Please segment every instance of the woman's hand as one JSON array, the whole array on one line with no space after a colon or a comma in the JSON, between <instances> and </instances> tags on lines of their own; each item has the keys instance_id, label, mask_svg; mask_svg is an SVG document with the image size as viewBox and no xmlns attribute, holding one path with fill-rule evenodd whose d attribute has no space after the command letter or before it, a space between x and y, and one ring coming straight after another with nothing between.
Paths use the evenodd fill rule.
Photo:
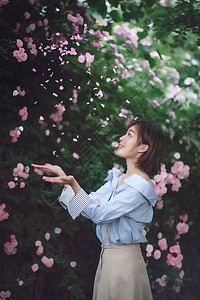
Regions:
<instances>
[{"instance_id":1,"label":"woman's hand","mask_svg":"<svg viewBox=\"0 0 200 300\"><path fill-rule=\"evenodd\" d=\"M69 176L65 175L66 176L51 177L43 176L43 178L41 178L47 182L55 183L59 184L68 185L73 185L74 180L75 182L74 176L70 175Z\"/></svg>"},{"instance_id":2,"label":"woman's hand","mask_svg":"<svg viewBox=\"0 0 200 300\"><path fill-rule=\"evenodd\" d=\"M48 163L45 163L45 165L40 165L32 164L30 165L34 167L38 170L40 170L44 172L49 175L52 174L58 175L60 177L65 177L66 175L64 171L63 172L62 168L56 165L52 165Z\"/></svg>"},{"instance_id":3,"label":"woman's hand","mask_svg":"<svg viewBox=\"0 0 200 300\"><path fill-rule=\"evenodd\" d=\"M69 185L71 186L75 193L76 195L81 189L81 188L77 181L75 180L74 176L70 175L67 176L63 170L62 169L62 168L56 165L52 165L48 163L44 164L46 165L41 165L31 164L33 167L44 172L49 175L52 174L58 175L55 177L51 177L43 176L43 178L41 178L47 182L55 183L65 185L66 187Z\"/></svg>"}]
</instances>

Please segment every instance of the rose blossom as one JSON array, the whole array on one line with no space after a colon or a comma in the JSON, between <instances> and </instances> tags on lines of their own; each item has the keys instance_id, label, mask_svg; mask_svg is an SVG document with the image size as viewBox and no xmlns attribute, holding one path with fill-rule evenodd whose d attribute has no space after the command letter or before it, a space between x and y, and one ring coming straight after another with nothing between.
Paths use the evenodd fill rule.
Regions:
<instances>
[{"instance_id":1,"label":"rose blossom","mask_svg":"<svg viewBox=\"0 0 200 300\"><path fill-rule=\"evenodd\" d=\"M75 261L71 261L70 264L71 267L74 268L76 267L77 263Z\"/></svg>"},{"instance_id":2,"label":"rose blossom","mask_svg":"<svg viewBox=\"0 0 200 300\"><path fill-rule=\"evenodd\" d=\"M39 269L39 268L38 264L33 264L31 267L32 271L35 272Z\"/></svg>"},{"instance_id":3,"label":"rose blossom","mask_svg":"<svg viewBox=\"0 0 200 300\"><path fill-rule=\"evenodd\" d=\"M54 231L56 234L60 234L62 230L60 229L62 228L56 227L54 230Z\"/></svg>"},{"instance_id":4,"label":"rose blossom","mask_svg":"<svg viewBox=\"0 0 200 300\"><path fill-rule=\"evenodd\" d=\"M156 250L154 253L154 259L158 260L161 256L161 254L160 250Z\"/></svg>"},{"instance_id":5,"label":"rose blossom","mask_svg":"<svg viewBox=\"0 0 200 300\"><path fill-rule=\"evenodd\" d=\"M45 239L48 241L50 238L50 233L47 232L45 235Z\"/></svg>"},{"instance_id":6,"label":"rose blossom","mask_svg":"<svg viewBox=\"0 0 200 300\"><path fill-rule=\"evenodd\" d=\"M158 246L159 246L161 250L166 250L168 246L167 245L167 240L164 238L160 239L158 242Z\"/></svg>"},{"instance_id":7,"label":"rose blossom","mask_svg":"<svg viewBox=\"0 0 200 300\"><path fill-rule=\"evenodd\" d=\"M49 258L49 259L45 256L43 256L41 260L45 266L49 268L53 266L54 262L53 258Z\"/></svg>"},{"instance_id":8,"label":"rose blossom","mask_svg":"<svg viewBox=\"0 0 200 300\"><path fill-rule=\"evenodd\" d=\"M183 222L179 222L176 227L176 228L178 232L178 234L180 234L187 233L189 229L189 225Z\"/></svg>"}]
</instances>

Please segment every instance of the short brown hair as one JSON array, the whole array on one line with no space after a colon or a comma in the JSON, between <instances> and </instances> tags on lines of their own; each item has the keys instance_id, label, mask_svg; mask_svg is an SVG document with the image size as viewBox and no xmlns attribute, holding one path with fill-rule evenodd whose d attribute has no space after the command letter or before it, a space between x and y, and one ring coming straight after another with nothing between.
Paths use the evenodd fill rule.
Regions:
<instances>
[{"instance_id":1,"label":"short brown hair","mask_svg":"<svg viewBox=\"0 0 200 300\"><path fill-rule=\"evenodd\" d=\"M149 175L153 176L160 172L161 167L161 163L163 162L165 150L165 143L164 136L161 130L155 125L149 121L141 120L137 120L132 122L127 126L126 130L127 130L132 126L136 126L138 130L138 145L143 144L145 144L149 146L148 150L142 154L137 163L137 167L144 171Z\"/></svg>"}]
</instances>

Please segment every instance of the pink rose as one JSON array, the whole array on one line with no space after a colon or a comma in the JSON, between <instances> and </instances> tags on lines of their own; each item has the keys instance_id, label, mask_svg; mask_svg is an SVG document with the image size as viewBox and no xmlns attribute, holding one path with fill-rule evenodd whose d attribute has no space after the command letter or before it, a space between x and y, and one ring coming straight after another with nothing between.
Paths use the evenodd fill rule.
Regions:
<instances>
[{"instance_id":1,"label":"pink rose","mask_svg":"<svg viewBox=\"0 0 200 300\"><path fill-rule=\"evenodd\" d=\"M188 221L188 215L186 214L184 215L180 215L179 217L181 221L186 222Z\"/></svg>"},{"instance_id":2,"label":"pink rose","mask_svg":"<svg viewBox=\"0 0 200 300\"><path fill-rule=\"evenodd\" d=\"M189 229L189 225L183 222L184 223L180 222L179 222L176 227L176 228L178 232L178 234L180 234L187 233Z\"/></svg>"},{"instance_id":3,"label":"pink rose","mask_svg":"<svg viewBox=\"0 0 200 300\"><path fill-rule=\"evenodd\" d=\"M181 252L180 246L178 245L173 245L175 246L171 246L169 249L171 253L173 253L180 254Z\"/></svg>"},{"instance_id":4,"label":"pink rose","mask_svg":"<svg viewBox=\"0 0 200 300\"><path fill-rule=\"evenodd\" d=\"M146 249L147 252L146 256L149 257L152 255L153 247L151 244L147 244Z\"/></svg>"},{"instance_id":5,"label":"pink rose","mask_svg":"<svg viewBox=\"0 0 200 300\"><path fill-rule=\"evenodd\" d=\"M181 156L179 152L176 152L174 155L175 159L180 159Z\"/></svg>"},{"instance_id":6,"label":"pink rose","mask_svg":"<svg viewBox=\"0 0 200 300\"><path fill-rule=\"evenodd\" d=\"M0 221L2 221L6 219L8 219L9 215L7 212L5 212L4 208L5 210L6 206L3 202L3 204L1 204L0 209Z\"/></svg>"},{"instance_id":7,"label":"pink rose","mask_svg":"<svg viewBox=\"0 0 200 300\"><path fill-rule=\"evenodd\" d=\"M0 0L0 7L4 5L6 5L10 2L7 0Z\"/></svg>"},{"instance_id":8,"label":"pink rose","mask_svg":"<svg viewBox=\"0 0 200 300\"><path fill-rule=\"evenodd\" d=\"M39 245L37 250L36 253L38 255L39 255L43 254L44 250L42 245Z\"/></svg>"},{"instance_id":9,"label":"pink rose","mask_svg":"<svg viewBox=\"0 0 200 300\"><path fill-rule=\"evenodd\" d=\"M8 187L11 189L15 188L15 183L13 181L9 181L11 182L8 182Z\"/></svg>"},{"instance_id":10,"label":"pink rose","mask_svg":"<svg viewBox=\"0 0 200 300\"><path fill-rule=\"evenodd\" d=\"M54 262L53 258L49 258L49 259L45 256L43 256L41 260L45 266L49 268L53 266Z\"/></svg>"},{"instance_id":11,"label":"pink rose","mask_svg":"<svg viewBox=\"0 0 200 300\"><path fill-rule=\"evenodd\" d=\"M156 282L158 282L161 287L163 287L167 285L166 279L167 277L168 276L164 275L160 278L158 278L157 277Z\"/></svg>"},{"instance_id":12,"label":"pink rose","mask_svg":"<svg viewBox=\"0 0 200 300\"><path fill-rule=\"evenodd\" d=\"M24 188L25 187L25 183L23 182L20 183L20 188Z\"/></svg>"},{"instance_id":13,"label":"pink rose","mask_svg":"<svg viewBox=\"0 0 200 300\"><path fill-rule=\"evenodd\" d=\"M31 267L32 271L35 272L39 269L39 268L38 264L33 264Z\"/></svg>"},{"instance_id":14,"label":"pink rose","mask_svg":"<svg viewBox=\"0 0 200 300\"><path fill-rule=\"evenodd\" d=\"M35 243L35 246L40 247L38 246L42 245L41 241L37 240Z\"/></svg>"},{"instance_id":15,"label":"pink rose","mask_svg":"<svg viewBox=\"0 0 200 300\"><path fill-rule=\"evenodd\" d=\"M30 17L30 13L28 12L24 12L24 15L25 19L29 19Z\"/></svg>"},{"instance_id":16,"label":"pink rose","mask_svg":"<svg viewBox=\"0 0 200 300\"><path fill-rule=\"evenodd\" d=\"M23 46L23 42L19 39L17 39L17 46L18 48L22 48Z\"/></svg>"},{"instance_id":17,"label":"pink rose","mask_svg":"<svg viewBox=\"0 0 200 300\"><path fill-rule=\"evenodd\" d=\"M16 129L10 131L9 133L12 138L11 142L13 143L18 141L17 140L21 133L19 129L19 127L14 128Z\"/></svg>"},{"instance_id":18,"label":"pink rose","mask_svg":"<svg viewBox=\"0 0 200 300\"><path fill-rule=\"evenodd\" d=\"M154 259L158 260L161 256L161 254L160 250L156 250L154 253Z\"/></svg>"},{"instance_id":19,"label":"pink rose","mask_svg":"<svg viewBox=\"0 0 200 300\"><path fill-rule=\"evenodd\" d=\"M168 245L167 247L167 240L164 238L163 238L158 241L158 245L162 251L167 249Z\"/></svg>"},{"instance_id":20,"label":"pink rose","mask_svg":"<svg viewBox=\"0 0 200 300\"><path fill-rule=\"evenodd\" d=\"M86 61L86 67L90 67L92 62L94 61L94 55L92 55L88 52L85 53Z\"/></svg>"},{"instance_id":21,"label":"pink rose","mask_svg":"<svg viewBox=\"0 0 200 300\"><path fill-rule=\"evenodd\" d=\"M43 25L42 21L41 20L37 22L37 26L40 27Z\"/></svg>"},{"instance_id":22,"label":"pink rose","mask_svg":"<svg viewBox=\"0 0 200 300\"><path fill-rule=\"evenodd\" d=\"M45 239L48 241L50 238L50 233L47 232L45 235Z\"/></svg>"},{"instance_id":23,"label":"pink rose","mask_svg":"<svg viewBox=\"0 0 200 300\"><path fill-rule=\"evenodd\" d=\"M54 231L56 234L60 234L62 230L60 229L62 228L56 227L54 230Z\"/></svg>"},{"instance_id":24,"label":"pink rose","mask_svg":"<svg viewBox=\"0 0 200 300\"><path fill-rule=\"evenodd\" d=\"M80 63L84 63L85 61L85 56L84 55L80 55L78 58L78 60Z\"/></svg>"},{"instance_id":25,"label":"pink rose","mask_svg":"<svg viewBox=\"0 0 200 300\"><path fill-rule=\"evenodd\" d=\"M71 267L74 268L76 267L77 263L75 261L71 261L70 264Z\"/></svg>"},{"instance_id":26,"label":"pink rose","mask_svg":"<svg viewBox=\"0 0 200 300\"><path fill-rule=\"evenodd\" d=\"M17 251L17 249L15 248L16 247L11 244L13 243L7 242L4 244L4 252L8 255L14 255Z\"/></svg>"}]
</instances>

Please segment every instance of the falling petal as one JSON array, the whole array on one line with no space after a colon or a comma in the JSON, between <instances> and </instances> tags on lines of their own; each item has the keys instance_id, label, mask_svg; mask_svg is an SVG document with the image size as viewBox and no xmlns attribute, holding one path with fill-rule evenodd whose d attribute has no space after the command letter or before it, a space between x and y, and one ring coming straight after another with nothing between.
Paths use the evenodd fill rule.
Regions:
<instances>
[{"instance_id":1,"label":"falling petal","mask_svg":"<svg viewBox=\"0 0 200 300\"><path fill-rule=\"evenodd\" d=\"M13 96L17 96L19 94L17 90L14 90L13 92Z\"/></svg>"},{"instance_id":2,"label":"falling petal","mask_svg":"<svg viewBox=\"0 0 200 300\"><path fill-rule=\"evenodd\" d=\"M73 155L73 156L75 159L79 159L79 155L78 154L74 152Z\"/></svg>"}]
</instances>

